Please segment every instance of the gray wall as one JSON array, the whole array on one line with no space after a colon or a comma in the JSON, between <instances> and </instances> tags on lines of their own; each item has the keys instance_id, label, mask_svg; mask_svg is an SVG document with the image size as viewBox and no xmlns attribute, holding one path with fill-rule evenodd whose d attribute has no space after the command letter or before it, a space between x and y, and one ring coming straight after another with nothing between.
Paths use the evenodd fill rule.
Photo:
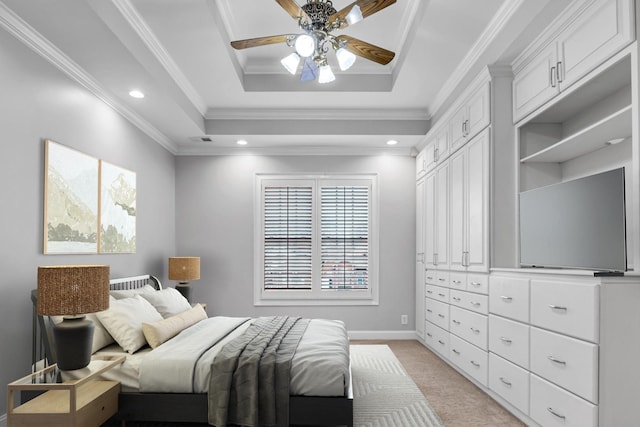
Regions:
<instances>
[{"instance_id":1,"label":"gray wall","mask_svg":"<svg viewBox=\"0 0 640 427\"><path fill-rule=\"evenodd\" d=\"M166 258L173 254L175 246L175 212L174 205L175 173L174 156L150 139L113 110L11 36L0 29L0 142L2 149L0 158L0 198L2 206L0 220L0 413L6 413L6 384L30 372L31 350L31 312L30 291L36 287L37 265L105 263L111 265L111 277L151 273L166 277ZM44 138L49 138L88 154L137 172L137 254L115 255L43 255L43 236Z\"/></svg>"},{"instance_id":2,"label":"gray wall","mask_svg":"<svg viewBox=\"0 0 640 427\"><path fill-rule=\"evenodd\" d=\"M176 220L177 256L201 256L201 280L192 283L195 301L206 302L209 315L239 315L256 316L284 314L343 319L350 331L414 331L415 295L414 277L415 227L415 159L408 157L383 156L367 157L293 156L270 157L262 156L213 156L209 157L177 157L176 162ZM312 307L253 307L253 286L253 237L254 180L256 173L300 173L377 173L379 181L380 223L380 264L379 268L380 306ZM409 325L400 325L400 314L409 314Z\"/></svg>"}]
</instances>

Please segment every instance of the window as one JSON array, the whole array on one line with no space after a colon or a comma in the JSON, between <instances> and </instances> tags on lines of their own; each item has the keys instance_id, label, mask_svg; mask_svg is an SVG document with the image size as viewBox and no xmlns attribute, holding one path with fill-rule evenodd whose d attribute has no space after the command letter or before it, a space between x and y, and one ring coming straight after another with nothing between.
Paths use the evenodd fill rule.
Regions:
<instances>
[{"instance_id":1,"label":"window","mask_svg":"<svg viewBox=\"0 0 640 427\"><path fill-rule=\"evenodd\" d=\"M256 305L377 304L378 295L377 282L377 268L376 177L372 175L317 177L311 176L284 176L258 175L256 181L256 240L255 301Z\"/></svg>"}]
</instances>

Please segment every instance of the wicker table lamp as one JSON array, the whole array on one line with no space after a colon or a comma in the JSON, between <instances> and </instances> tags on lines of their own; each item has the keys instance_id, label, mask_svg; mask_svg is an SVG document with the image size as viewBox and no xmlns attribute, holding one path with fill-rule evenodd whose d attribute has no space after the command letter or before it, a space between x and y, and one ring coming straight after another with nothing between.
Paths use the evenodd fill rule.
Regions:
<instances>
[{"instance_id":1,"label":"wicker table lamp","mask_svg":"<svg viewBox=\"0 0 640 427\"><path fill-rule=\"evenodd\" d=\"M63 370L73 370L85 367L90 363L94 325L92 321L85 318L84 314L106 310L109 306L109 265L64 265L62 266L44 266L38 267L37 304L37 314L51 316L60 315L64 316L63 321L54 326L53 332L56 349L58 367Z\"/></svg>"},{"instance_id":2,"label":"wicker table lamp","mask_svg":"<svg viewBox=\"0 0 640 427\"><path fill-rule=\"evenodd\" d=\"M200 280L200 257L171 257L168 259L169 267L169 272L168 276L170 280L176 280L180 282L175 287L190 303L191 287L189 283L190 280Z\"/></svg>"}]
</instances>

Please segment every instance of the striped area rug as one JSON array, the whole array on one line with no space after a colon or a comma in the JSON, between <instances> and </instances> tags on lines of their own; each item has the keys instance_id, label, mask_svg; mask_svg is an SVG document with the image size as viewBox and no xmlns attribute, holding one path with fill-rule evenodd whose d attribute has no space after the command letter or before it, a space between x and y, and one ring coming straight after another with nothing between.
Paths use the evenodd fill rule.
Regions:
<instances>
[{"instance_id":1,"label":"striped area rug","mask_svg":"<svg viewBox=\"0 0 640 427\"><path fill-rule=\"evenodd\" d=\"M432 409L418 388L387 345L350 345L351 354L354 397L354 427L445 427L442 422Z\"/></svg>"}]
</instances>

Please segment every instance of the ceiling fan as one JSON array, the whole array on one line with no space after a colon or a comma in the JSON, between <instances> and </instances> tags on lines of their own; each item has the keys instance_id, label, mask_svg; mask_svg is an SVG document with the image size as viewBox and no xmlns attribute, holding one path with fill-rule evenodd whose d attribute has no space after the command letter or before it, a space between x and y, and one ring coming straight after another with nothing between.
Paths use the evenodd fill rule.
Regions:
<instances>
[{"instance_id":1,"label":"ceiling fan","mask_svg":"<svg viewBox=\"0 0 640 427\"><path fill-rule=\"evenodd\" d=\"M275 0L279 5L297 21L299 27L303 32L299 34L287 34L232 41L231 45L235 50L280 43L285 43L289 46L295 48L295 52L282 59L281 63L290 73L295 75L301 62L303 63L301 77L302 81L311 81L317 78L319 83L327 83L336 79L328 63L326 54L332 49L336 52L336 56L340 69L344 71L352 66L358 56L385 65L392 61L395 55L393 52L347 35L332 35L333 31L343 29L358 22L371 15L397 2L394 0L358 0L338 11L334 8L331 0L307 0L306 4L300 6L293 0Z\"/></svg>"}]
</instances>

